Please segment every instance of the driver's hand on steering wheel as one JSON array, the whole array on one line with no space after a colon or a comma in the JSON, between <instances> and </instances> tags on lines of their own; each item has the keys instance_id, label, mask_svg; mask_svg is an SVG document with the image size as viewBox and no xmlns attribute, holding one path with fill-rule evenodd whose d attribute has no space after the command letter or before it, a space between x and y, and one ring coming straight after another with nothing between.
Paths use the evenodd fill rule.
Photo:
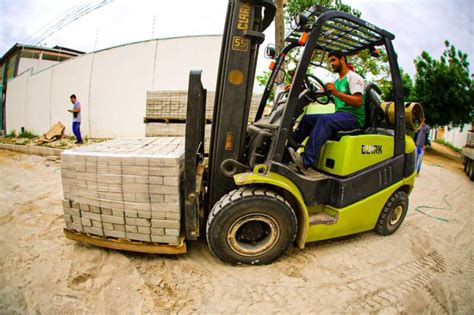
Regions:
<instances>
[{"instance_id":1,"label":"driver's hand on steering wheel","mask_svg":"<svg viewBox=\"0 0 474 315\"><path fill-rule=\"evenodd\" d=\"M327 83L326 85L326 89L332 94L330 95L334 95L334 93L336 90L334 83Z\"/></svg>"}]
</instances>

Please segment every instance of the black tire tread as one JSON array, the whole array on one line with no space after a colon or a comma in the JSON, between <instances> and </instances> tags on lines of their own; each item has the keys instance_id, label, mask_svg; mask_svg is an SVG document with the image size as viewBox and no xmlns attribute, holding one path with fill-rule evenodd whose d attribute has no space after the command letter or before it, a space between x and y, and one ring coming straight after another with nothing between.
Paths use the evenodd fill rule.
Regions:
<instances>
[{"instance_id":1,"label":"black tire tread","mask_svg":"<svg viewBox=\"0 0 474 315\"><path fill-rule=\"evenodd\" d=\"M259 186L244 186L230 192L222 197L219 201L215 203L209 214L207 221L206 228L206 238L208 245L210 241L209 236L209 229L213 221L222 214L227 205L249 198L262 197L270 199L276 201L284 203L288 207L292 210L292 207L288 201L284 199L281 195L271 188ZM215 257L219 258L210 245L209 247L211 252ZM295 233L292 236L293 241L296 237L297 233L297 229L295 229ZM297 222L296 214L292 213L295 215L295 221Z\"/></svg>"},{"instance_id":2,"label":"black tire tread","mask_svg":"<svg viewBox=\"0 0 474 315\"><path fill-rule=\"evenodd\" d=\"M466 173L468 177L471 181L474 181L474 160L469 159L468 158L466 163L468 164L467 172Z\"/></svg>"},{"instance_id":3,"label":"black tire tread","mask_svg":"<svg viewBox=\"0 0 474 315\"><path fill-rule=\"evenodd\" d=\"M386 218L390 213L390 209L394 204L395 203L402 198L406 198L407 202L407 209L408 207L408 197L407 193L401 190L399 190L394 193L391 196L387 202L384 206L382 210L379 218L376 225L375 230L378 234L386 236L391 234L395 232L396 230L391 233L387 233L384 228L384 222Z\"/></svg>"}]
</instances>

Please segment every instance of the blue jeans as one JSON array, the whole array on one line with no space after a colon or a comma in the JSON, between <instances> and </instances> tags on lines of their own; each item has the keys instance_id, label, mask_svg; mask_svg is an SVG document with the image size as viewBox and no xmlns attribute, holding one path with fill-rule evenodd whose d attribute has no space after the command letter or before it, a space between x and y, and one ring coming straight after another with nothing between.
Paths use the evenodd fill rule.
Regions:
<instances>
[{"instance_id":1,"label":"blue jeans","mask_svg":"<svg viewBox=\"0 0 474 315\"><path fill-rule=\"evenodd\" d=\"M419 147L418 145L416 148L416 170L418 174L421 170L422 161L424 153L424 151L423 146Z\"/></svg>"},{"instance_id":2,"label":"blue jeans","mask_svg":"<svg viewBox=\"0 0 474 315\"><path fill-rule=\"evenodd\" d=\"M74 134L76 138L78 143L82 143L83 142L81 137L80 128L80 122L73 122L72 125L72 129Z\"/></svg>"},{"instance_id":3,"label":"blue jeans","mask_svg":"<svg viewBox=\"0 0 474 315\"><path fill-rule=\"evenodd\" d=\"M337 131L357 129L357 128L361 128L355 116L347 112L337 112L330 114L316 114L304 115L292 135L294 140L298 143L301 143L305 138L309 136L309 139L305 147L305 152L300 156L302 156L305 167L310 167L315 166L318 161L320 151L325 142L333 137Z\"/></svg>"}]
</instances>

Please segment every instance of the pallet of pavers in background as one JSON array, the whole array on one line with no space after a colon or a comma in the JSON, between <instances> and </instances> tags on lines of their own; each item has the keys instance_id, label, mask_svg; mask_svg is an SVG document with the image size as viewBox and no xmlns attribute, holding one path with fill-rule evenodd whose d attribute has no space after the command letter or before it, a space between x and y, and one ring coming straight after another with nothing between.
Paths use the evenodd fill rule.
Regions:
<instances>
[{"instance_id":1,"label":"pallet of pavers in background","mask_svg":"<svg viewBox=\"0 0 474 315\"><path fill-rule=\"evenodd\" d=\"M148 137L185 137L186 129L186 124L182 123L169 123L151 122L145 124L145 136ZM205 125L204 148L204 152L209 154L210 141L210 137L212 125L210 123Z\"/></svg>"},{"instance_id":2,"label":"pallet of pavers in background","mask_svg":"<svg viewBox=\"0 0 474 315\"><path fill-rule=\"evenodd\" d=\"M93 239L96 245L113 248L150 252L149 248L163 244L183 247L183 240L181 236L181 215L183 206L180 193L184 159L184 137L162 137L158 138L141 138L113 140L65 151L61 155L61 172L64 196L63 205L67 237L83 241ZM141 250L131 248L135 244L147 245ZM105 240L115 246L107 246L99 242ZM120 248L120 244L126 244L125 248Z\"/></svg>"}]
</instances>

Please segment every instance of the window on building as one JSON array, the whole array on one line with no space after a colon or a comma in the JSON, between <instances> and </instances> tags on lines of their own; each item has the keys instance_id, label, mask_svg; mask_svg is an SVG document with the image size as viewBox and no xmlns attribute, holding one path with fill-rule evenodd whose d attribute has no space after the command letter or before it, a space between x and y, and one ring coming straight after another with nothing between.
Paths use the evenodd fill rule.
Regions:
<instances>
[{"instance_id":1,"label":"window on building","mask_svg":"<svg viewBox=\"0 0 474 315\"><path fill-rule=\"evenodd\" d=\"M0 86L3 82L4 74L5 67L5 64L4 64L0 66Z\"/></svg>"},{"instance_id":2,"label":"window on building","mask_svg":"<svg viewBox=\"0 0 474 315\"><path fill-rule=\"evenodd\" d=\"M40 55L40 53L39 52L29 51L22 51L20 57L23 58L39 59Z\"/></svg>"},{"instance_id":3,"label":"window on building","mask_svg":"<svg viewBox=\"0 0 474 315\"><path fill-rule=\"evenodd\" d=\"M6 68L7 66L6 72L6 76L7 80L8 80L12 79L15 75L15 73L16 59L17 55L14 55L8 59L6 63Z\"/></svg>"},{"instance_id":4,"label":"window on building","mask_svg":"<svg viewBox=\"0 0 474 315\"><path fill-rule=\"evenodd\" d=\"M61 55L51 54L43 53L43 55L42 59L45 60L56 61L61 62L70 58L69 56Z\"/></svg>"},{"instance_id":5,"label":"window on building","mask_svg":"<svg viewBox=\"0 0 474 315\"><path fill-rule=\"evenodd\" d=\"M61 62L67 60L71 58L70 56L66 56L62 55L59 57L59 61Z\"/></svg>"}]
</instances>

